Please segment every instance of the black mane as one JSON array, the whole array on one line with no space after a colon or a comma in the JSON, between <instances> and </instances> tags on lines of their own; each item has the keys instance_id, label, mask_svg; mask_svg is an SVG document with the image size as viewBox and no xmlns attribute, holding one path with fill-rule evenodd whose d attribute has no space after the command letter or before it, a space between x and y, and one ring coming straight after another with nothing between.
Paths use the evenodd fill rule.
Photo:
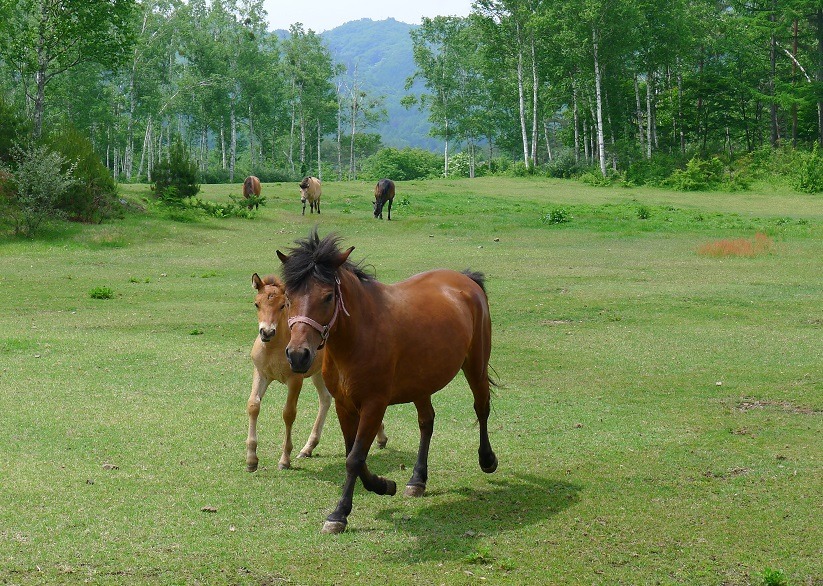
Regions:
<instances>
[{"instance_id":1,"label":"black mane","mask_svg":"<svg viewBox=\"0 0 823 586\"><path fill-rule=\"evenodd\" d=\"M296 246L288 250L288 258L282 265L282 277L287 291L293 291L304 289L313 278L327 284L334 284L335 267L341 252L339 247L342 237L334 233L329 234L321 240L315 227L306 238L300 238L295 241ZM341 268L351 271L361 281L374 281L374 276L366 272L360 265L347 260Z\"/></svg>"}]
</instances>

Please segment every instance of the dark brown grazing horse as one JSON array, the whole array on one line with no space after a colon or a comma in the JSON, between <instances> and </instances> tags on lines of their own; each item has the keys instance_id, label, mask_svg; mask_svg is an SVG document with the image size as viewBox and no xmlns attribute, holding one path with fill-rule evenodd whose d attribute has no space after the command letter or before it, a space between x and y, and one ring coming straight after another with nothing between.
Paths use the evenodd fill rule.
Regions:
<instances>
[{"instance_id":1,"label":"dark brown grazing horse","mask_svg":"<svg viewBox=\"0 0 823 586\"><path fill-rule=\"evenodd\" d=\"M248 176L243 183L243 199L250 199L252 196L259 197L261 193L261 184L259 180L256 176ZM258 203L247 204L248 209L258 209L259 205Z\"/></svg>"},{"instance_id":2,"label":"dark brown grazing horse","mask_svg":"<svg viewBox=\"0 0 823 586\"><path fill-rule=\"evenodd\" d=\"M405 492L406 496L422 496L428 479L427 462L435 415L430 396L447 385L462 368L474 396L474 407L479 423L479 465L485 473L495 472L498 462L489 442L487 425L490 409L490 384L488 365L491 349L491 326L490 313L482 274L444 270L426 271L394 285L381 284L348 259L354 247L339 251L340 237L332 234L320 240L315 228L306 239L299 239L287 255L278 250L288 299L291 336L285 353L293 371L303 373L311 370L320 349L325 347L322 368L323 379L333 397L346 448L346 476L341 499L324 524L323 533L344 532L351 509L354 486L359 476L367 490L380 494L396 494L396 482L371 473L365 462L388 405L412 402L417 407L420 439L417 461Z\"/></svg>"},{"instance_id":3,"label":"dark brown grazing horse","mask_svg":"<svg viewBox=\"0 0 823 586\"><path fill-rule=\"evenodd\" d=\"M384 204L388 203L388 220L391 220L391 212L392 204L395 194L395 185L392 180L384 178L377 182L374 192L375 199L374 204L374 217L382 219L383 218L382 213Z\"/></svg>"}]
</instances>

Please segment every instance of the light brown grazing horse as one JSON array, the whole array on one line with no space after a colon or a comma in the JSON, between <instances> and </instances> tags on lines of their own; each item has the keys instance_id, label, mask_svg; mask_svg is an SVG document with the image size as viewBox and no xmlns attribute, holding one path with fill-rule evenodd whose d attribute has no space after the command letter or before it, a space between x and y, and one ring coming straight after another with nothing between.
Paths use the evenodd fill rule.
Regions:
<instances>
[{"instance_id":1,"label":"light brown grazing horse","mask_svg":"<svg viewBox=\"0 0 823 586\"><path fill-rule=\"evenodd\" d=\"M375 187L374 194L375 198L374 205L374 217L382 219L383 218L382 213L384 204L388 203L388 220L391 220L391 213L392 203L395 196L395 183L389 179L384 178L384 179L379 180Z\"/></svg>"},{"instance_id":2,"label":"light brown grazing horse","mask_svg":"<svg viewBox=\"0 0 823 586\"><path fill-rule=\"evenodd\" d=\"M302 214L305 215L306 202L308 201L310 205L310 213L314 213L315 207L319 216L320 213L321 181L317 178L309 176L304 178L299 185L301 192Z\"/></svg>"},{"instance_id":3,"label":"light brown grazing horse","mask_svg":"<svg viewBox=\"0 0 823 586\"><path fill-rule=\"evenodd\" d=\"M256 176L249 176L244 180L243 187L243 198L248 199L252 197L259 197L261 193L261 184L259 180ZM253 204L248 204L247 209L258 208L259 204L255 203Z\"/></svg>"},{"instance_id":4,"label":"light brown grazing horse","mask_svg":"<svg viewBox=\"0 0 823 586\"><path fill-rule=\"evenodd\" d=\"M491 349L491 319L482 274L433 269L393 285L381 284L348 259L354 247L341 252L338 247L341 238L333 234L320 240L315 228L306 239L299 239L287 255L278 251L289 302L291 337L285 352L292 369L299 374L315 369L322 348L323 377L334 401L346 447L346 478L338 505L325 521L323 533L344 532L351 509L354 486L358 476L367 490L380 494L395 495L396 482L371 473L365 462L388 405L412 402L417 407L420 439L417 461L405 491L406 496L422 496L428 479L427 462L435 415L430 396L447 385L462 368L474 396L474 409L479 422L479 465L485 473L495 472L498 462L489 442L487 425L490 409L490 384L488 365Z\"/></svg>"},{"instance_id":5,"label":"light brown grazing horse","mask_svg":"<svg viewBox=\"0 0 823 586\"><path fill-rule=\"evenodd\" d=\"M249 429L246 444L247 471L254 472L258 467L257 444L257 422L263 397L270 383L275 380L286 385L288 391L283 413L285 436L281 457L278 466L280 470L291 467L292 437L292 427L295 420L297 403L304 379L310 377L317 390L319 402L318 413L308 440L297 458L310 457L318 444L331 402L331 397L323 381L321 373L322 351L320 361L305 373L294 373L286 360L285 349L289 341L286 310L287 302L283 285L277 277L269 276L262 279L255 273L252 277L252 283L257 292L255 299L258 314L259 334L254 343L251 353L254 369L253 384L247 407L249 419ZM387 440L381 424L378 439L378 446L385 447Z\"/></svg>"}]
</instances>

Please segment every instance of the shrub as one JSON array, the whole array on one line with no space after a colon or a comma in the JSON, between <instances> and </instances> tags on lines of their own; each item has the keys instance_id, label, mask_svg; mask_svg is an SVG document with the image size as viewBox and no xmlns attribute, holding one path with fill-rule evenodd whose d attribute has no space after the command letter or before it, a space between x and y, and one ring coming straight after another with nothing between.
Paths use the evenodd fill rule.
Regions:
<instances>
[{"instance_id":1,"label":"shrub","mask_svg":"<svg viewBox=\"0 0 823 586\"><path fill-rule=\"evenodd\" d=\"M170 206L180 206L186 198L195 196L199 191L197 167L188 150L178 136L173 142L166 156L155 163L153 173L155 193L160 201Z\"/></svg>"},{"instance_id":2,"label":"shrub","mask_svg":"<svg viewBox=\"0 0 823 586\"><path fill-rule=\"evenodd\" d=\"M697 157L694 157L688 162L685 170L677 169L665 182L666 185L676 190L683 191L690 191L705 190L713 188L717 186L722 182L724 169L723 164L716 156L709 160L703 160Z\"/></svg>"},{"instance_id":3,"label":"shrub","mask_svg":"<svg viewBox=\"0 0 823 586\"><path fill-rule=\"evenodd\" d=\"M364 160L361 178L376 181L382 178L387 177L397 181L432 178L438 177L442 175L444 161L442 156L417 148L384 148Z\"/></svg>"},{"instance_id":4,"label":"shrub","mask_svg":"<svg viewBox=\"0 0 823 586\"><path fill-rule=\"evenodd\" d=\"M117 197L116 185L111 174L94 151L90 140L73 129L69 129L51 140L51 146L68 160L74 162L74 176L76 180L58 199L55 205L73 220L88 222L99 222L114 214ZM62 169L67 170L68 162L65 162Z\"/></svg>"},{"instance_id":5,"label":"shrub","mask_svg":"<svg viewBox=\"0 0 823 586\"><path fill-rule=\"evenodd\" d=\"M811 153L803 153L800 157L800 161L793 182L795 188L806 193L817 193L823 191L823 159L819 151L817 143L816 142Z\"/></svg>"},{"instance_id":6,"label":"shrub","mask_svg":"<svg viewBox=\"0 0 823 586\"><path fill-rule=\"evenodd\" d=\"M23 114L10 104L5 101L2 95L0 95L0 161L10 162L12 159L12 153L13 145L21 141L31 133L31 124Z\"/></svg>"},{"instance_id":7,"label":"shrub","mask_svg":"<svg viewBox=\"0 0 823 586\"><path fill-rule=\"evenodd\" d=\"M540 221L544 224L557 224L564 223L570 221L571 216L568 210L564 208L555 208L545 215Z\"/></svg>"},{"instance_id":8,"label":"shrub","mask_svg":"<svg viewBox=\"0 0 823 586\"><path fill-rule=\"evenodd\" d=\"M12 188L11 205L16 233L31 236L37 231L44 221L50 218L63 216L57 205L60 198L76 183L73 175L74 167L62 155L42 145L26 148L12 147L12 156L16 166L12 175Z\"/></svg>"},{"instance_id":9,"label":"shrub","mask_svg":"<svg viewBox=\"0 0 823 586\"><path fill-rule=\"evenodd\" d=\"M112 289L105 286L93 288L89 293L90 297L94 299L100 299L104 300L107 299L111 299L114 297L114 293Z\"/></svg>"}]
</instances>

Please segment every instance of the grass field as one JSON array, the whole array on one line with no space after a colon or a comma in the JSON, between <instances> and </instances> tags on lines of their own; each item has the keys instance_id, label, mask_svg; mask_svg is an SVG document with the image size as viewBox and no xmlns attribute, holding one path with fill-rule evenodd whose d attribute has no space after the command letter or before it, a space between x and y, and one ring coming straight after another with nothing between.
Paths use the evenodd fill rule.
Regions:
<instances>
[{"instance_id":1,"label":"grass field","mask_svg":"<svg viewBox=\"0 0 823 586\"><path fill-rule=\"evenodd\" d=\"M263 184L268 203L254 220L170 217L154 207L99 226L53 228L37 241L0 237L0 584L757 584L823 585L823 198L770 189L740 193L678 193L648 189L593 188L559 180L486 178L399 183L391 223L371 218L371 183L326 183L321 216L301 216L297 185ZM342 438L333 415L314 457L278 471L284 389L274 382L260 414L260 470L245 472L246 403L252 379L248 353L256 333L250 276L279 271L275 248L285 249L317 224L322 235L337 230L385 283L437 266L485 271L494 325L492 364L502 385L494 399L489 433L501 466L489 476L477 467L477 434L469 389L461 376L433 398L437 413L427 495L421 499L376 496L358 487L348 530L340 536L320 535L320 526L338 499L344 474ZM404 484L414 463L419 435L413 406L396 406L387 413L388 448L371 454L370 469ZM317 397L308 384L300 404L294 444L303 445L314 418ZM224 202L238 186L204 186L203 197ZM150 193L146 186L122 186L123 197L138 203ZM723 242L769 243L744 256Z\"/></svg>"}]
</instances>

